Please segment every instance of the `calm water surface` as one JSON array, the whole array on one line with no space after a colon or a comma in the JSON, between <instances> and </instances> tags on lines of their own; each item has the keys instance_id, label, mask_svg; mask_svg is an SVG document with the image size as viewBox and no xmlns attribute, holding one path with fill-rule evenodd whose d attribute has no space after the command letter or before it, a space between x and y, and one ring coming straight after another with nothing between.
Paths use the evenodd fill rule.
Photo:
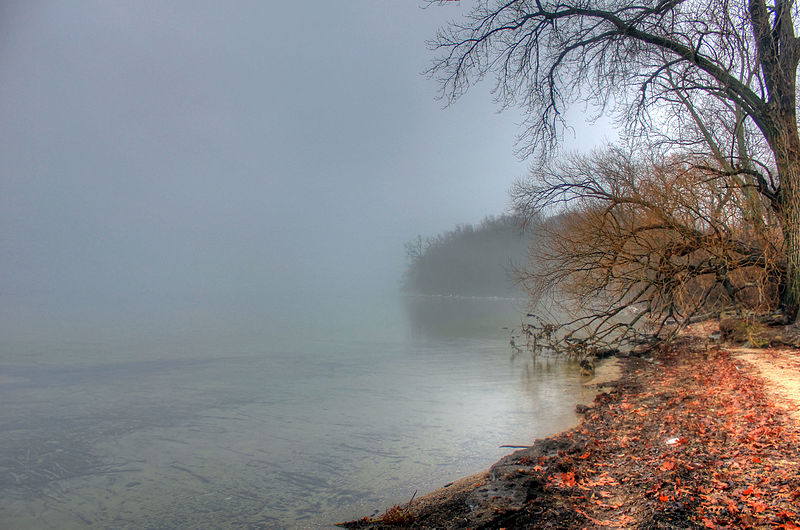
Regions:
<instances>
[{"instance_id":1,"label":"calm water surface","mask_svg":"<svg viewBox=\"0 0 800 530\"><path fill-rule=\"evenodd\" d=\"M171 322L160 314L158 326L143 319L130 334L97 334L96 340L20 338L0 342L0 526L8 528L315 528L358 517L441 486L459 477L485 468L508 451L501 444L524 444L575 423L574 402L588 398L575 369L559 362L512 362L506 327L518 324L517 301L434 298L407 298L403 300L343 301L313 305L315 316L301 322L251 308L243 315Z\"/></svg>"}]
</instances>

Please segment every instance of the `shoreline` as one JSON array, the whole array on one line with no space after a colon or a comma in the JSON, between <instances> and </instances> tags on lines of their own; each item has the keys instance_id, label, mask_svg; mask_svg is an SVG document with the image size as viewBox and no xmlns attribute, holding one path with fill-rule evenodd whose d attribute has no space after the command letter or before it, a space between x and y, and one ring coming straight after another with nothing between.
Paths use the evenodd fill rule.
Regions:
<instances>
[{"instance_id":1,"label":"shoreline","mask_svg":"<svg viewBox=\"0 0 800 530\"><path fill-rule=\"evenodd\" d=\"M412 503L414 510L421 511L443 503L451 502L458 497L475 489L486 483L492 468L501 461L515 452L513 451L488 468L473 474L458 479L417 498ZM616 382L622 375L622 367L618 359L615 357L602 360L596 368L594 376L582 383L588 387L594 387L599 393L602 386ZM559 436L574 429L580 424L580 419L575 426L554 433L545 439ZM578 402L576 406L582 406Z\"/></svg>"},{"instance_id":2,"label":"shoreline","mask_svg":"<svg viewBox=\"0 0 800 530\"><path fill-rule=\"evenodd\" d=\"M783 395L772 390L782 387L741 357L734 346L720 348L709 341L712 330L705 324L694 327L671 347L652 352L652 360L631 355L616 357L619 378L613 379L600 372L588 384L597 386L599 392L577 426L533 442L532 446L510 453L485 471L463 478L408 503L388 509L381 520L366 518L339 525L349 528L490 528L641 527L652 528L749 527L800 528L800 423L795 415L800 407L781 401ZM776 365L793 369L800 365L800 350L759 350Z\"/></svg>"},{"instance_id":3,"label":"shoreline","mask_svg":"<svg viewBox=\"0 0 800 530\"><path fill-rule=\"evenodd\" d=\"M493 468L501 462L519 451L513 451L485 469L456 479L423 495L414 497L406 504L401 503L394 506L402 508L405 506L416 519L415 514L438 509L442 505L460 501L464 495L468 494L486 483ZM595 397L600 393L603 386L615 383L622 377L622 365L619 357L610 357L600 361L596 367L594 375L582 383L585 387L593 387L596 391ZM394 528L407 526L402 524L385 525L378 519L364 518L358 520L333 524L334 526L348 528L381 528L388 526ZM581 417L573 426L555 432L551 435L534 441L545 440L563 435L578 427L582 421ZM586 406L580 403L576 403L577 407Z\"/></svg>"}]
</instances>

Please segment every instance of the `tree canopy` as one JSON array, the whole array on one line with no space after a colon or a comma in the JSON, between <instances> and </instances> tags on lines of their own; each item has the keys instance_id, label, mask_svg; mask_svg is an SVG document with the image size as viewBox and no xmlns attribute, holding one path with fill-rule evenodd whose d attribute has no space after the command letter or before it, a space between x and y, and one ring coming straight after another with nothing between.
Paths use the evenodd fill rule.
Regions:
<instances>
[{"instance_id":1,"label":"tree canopy","mask_svg":"<svg viewBox=\"0 0 800 530\"><path fill-rule=\"evenodd\" d=\"M680 156L725 185L741 190L741 199L748 204L742 215L755 227L773 221L780 231L779 299L787 319L795 320L800 306L800 138L798 134L796 77L800 55L800 41L797 37L798 7L790 0L564 0L479 0L464 19L442 29L431 44L440 53L429 73L440 81L443 97L452 102L477 81L491 75L496 80L495 95L502 105L521 105L527 116L519 145L522 155L538 155L541 164L551 160L564 129L564 110L575 102L586 101L617 117L628 141L659 150L661 157Z\"/></svg>"}]
</instances>

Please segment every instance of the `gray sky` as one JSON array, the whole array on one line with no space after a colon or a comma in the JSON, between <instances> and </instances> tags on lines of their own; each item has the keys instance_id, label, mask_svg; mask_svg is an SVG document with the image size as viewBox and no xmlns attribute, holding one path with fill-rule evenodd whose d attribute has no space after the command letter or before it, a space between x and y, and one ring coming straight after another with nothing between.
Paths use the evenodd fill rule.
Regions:
<instances>
[{"instance_id":1,"label":"gray sky","mask_svg":"<svg viewBox=\"0 0 800 530\"><path fill-rule=\"evenodd\" d=\"M397 284L403 265L403 242L418 234L429 235L506 210L509 184L525 173L526 165L513 156L519 113L498 113L489 93L491 82L481 84L455 106L442 110L434 82L420 75L433 58L425 43L446 20L457 18L466 7L457 2L422 10L416 0L266 1L35 1L3 1L0 16L0 302L8 307L33 297L64 300L125 297L151 301L169 295L200 300L292 290L345 292ZM602 133L597 129L579 134L584 142L594 141Z\"/></svg>"}]
</instances>

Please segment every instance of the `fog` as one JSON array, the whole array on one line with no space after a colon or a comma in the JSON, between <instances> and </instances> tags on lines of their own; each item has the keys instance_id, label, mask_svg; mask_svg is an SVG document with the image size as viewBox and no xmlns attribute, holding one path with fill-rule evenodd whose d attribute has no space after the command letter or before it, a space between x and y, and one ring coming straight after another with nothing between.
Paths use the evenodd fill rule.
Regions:
<instances>
[{"instance_id":1,"label":"fog","mask_svg":"<svg viewBox=\"0 0 800 530\"><path fill-rule=\"evenodd\" d=\"M422 74L433 58L425 43L445 21L460 16L468 1L424 9L415 1L364 0L287 2L174 0L170 1L0 1L0 402L0 459L9 472L0 476L0 526L18 528L172 528L309 527L360 516L484 467L502 454L501 444L532 439L573 424L575 404L586 388L563 362L532 371L511 362L507 331L518 322L517 298L400 297L407 240L430 237L508 210L507 188L527 170L513 153L520 112L498 112L486 82L450 108L435 99L437 85ZM583 126L577 110L566 150L599 142L604 128Z\"/></svg>"},{"instance_id":2,"label":"fog","mask_svg":"<svg viewBox=\"0 0 800 530\"><path fill-rule=\"evenodd\" d=\"M488 82L448 109L435 99L437 85L421 74L433 58L425 43L443 23L464 13L467 1L422 9L420 3L367 0L292 2L209 2L193 0L164 3L98 1L4 2L0 8L0 267L0 332L7 338L121 329L135 334L136 320L212 317L225 307L279 311L289 301L304 297L357 296L396 290L404 265L403 243L419 234L427 236L507 210L508 185L525 173L526 164L513 155L520 114L513 109L499 114ZM601 134L582 131L567 140L579 145L598 141Z\"/></svg>"}]
</instances>

